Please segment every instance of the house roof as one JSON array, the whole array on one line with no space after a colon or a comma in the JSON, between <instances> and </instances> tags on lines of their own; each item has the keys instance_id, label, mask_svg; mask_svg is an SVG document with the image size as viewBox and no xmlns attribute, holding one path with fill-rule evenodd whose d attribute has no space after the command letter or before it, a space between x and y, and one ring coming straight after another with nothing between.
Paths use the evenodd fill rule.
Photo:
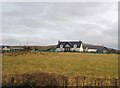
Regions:
<instances>
[{"instance_id":1,"label":"house roof","mask_svg":"<svg viewBox=\"0 0 120 88\"><path fill-rule=\"evenodd\" d=\"M10 48L12 49L16 49L17 50L23 49L25 48L15 47Z\"/></svg>"},{"instance_id":2,"label":"house roof","mask_svg":"<svg viewBox=\"0 0 120 88\"><path fill-rule=\"evenodd\" d=\"M80 48L80 46L82 42L83 41L59 41L57 47L58 49L62 43L63 47L64 48L66 44L68 44L72 47L76 44L78 49L79 46Z\"/></svg>"},{"instance_id":3,"label":"house roof","mask_svg":"<svg viewBox=\"0 0 120 88\"><path fill-rule=\"evenodd\" d=\"M4 47L10 48L10 46L2 45L1 44L0 48L6 48Z\"/></svg>"},{"instance_id":4,"label":"house roof","mask_svg":"<svg viewBox=\"0 0 120 88\"><path fill-rule=\"evenodd\" d=\"M99 49L104 47L99 45L95 45L87 44L83 43L83 46L84 50L87 46L88 49Z\"/></svg>"},{"instance_id":5,"label":"house roof","mask_svg":"<svg viewBox=\"0 0 120 88\"><path fill-rule=\"evenodd\" d=\"M106 47L102 47L98 49L97 48L97 52L101 52L105 50L107 50L107 52L110 52L110 49Z\"/></svg>"},{"instance_id":6,"label":"house roof","mask_svg":"<svg viewBox=\"0 0 120 88\"><path fill-rule=\"evenodd\" d=\"M98 45L94 45L88 44L83 43L83 46L84 50L87 46L88 49L97 49L97 51L102 51L100 50L107 49L109 51L111 49L103 46Z\"/></svg>"}]
</instances>

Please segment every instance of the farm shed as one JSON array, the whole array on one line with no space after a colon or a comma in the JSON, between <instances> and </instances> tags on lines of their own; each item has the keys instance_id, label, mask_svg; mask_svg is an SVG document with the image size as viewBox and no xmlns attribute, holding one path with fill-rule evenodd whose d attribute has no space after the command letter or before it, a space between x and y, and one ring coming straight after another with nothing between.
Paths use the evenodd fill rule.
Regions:
<instances>
[{"instance_id":1,"label":"farm shed","mask_svg":"<svg viewBox=\"0 0 120 88\"><path fill-rule=\"evenodd\" d=\"M106 47L98 45L85 44L83 44L84 53L85 52L90 52L103 53L110 53L110 49L109 49Z\"/></svg>"},{"instance_id":2,"label":"farm shed","mask_svg":"<svg viewBox=\"0 0 120 88\"><path fill-rule=\"evenodd\" d=\"M109 49L105 47L102 47L97 49L97 53L110 53L110 50Z\"/></svg>"},{"instance_id":3,"label":"farm shed","mask_svg":"<svg viewBox=\"0 0 120 88\"><path fill-rule=\"evenodd\" d=\"M12 46L11 51L23 51L25 49L21 47L22 48L18 47L13 47Z\"/></svg>"}]
</instances>

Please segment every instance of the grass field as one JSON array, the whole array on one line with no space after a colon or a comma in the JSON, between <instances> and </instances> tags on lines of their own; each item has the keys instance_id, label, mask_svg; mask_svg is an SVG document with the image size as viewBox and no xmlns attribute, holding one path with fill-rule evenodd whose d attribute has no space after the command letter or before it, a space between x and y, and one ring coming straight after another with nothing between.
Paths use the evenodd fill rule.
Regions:
<instances>
[{"instance_id":1,"label":"grass field","mask_svg":"<svg viewBox=\"0 0 120 88\"><path fill-rule=\"evenodd\" d=\"M25 54L20 54L16 56L10 55L3 55L2 62L3 69L2 70L3 75L10 74L22 73L39 72L46 72L59 74L63 74L69 76L73 76L78 75L82 76L84 75L88 77L96 76L109 77L117 77L118 75L118 55L114 54L100 54L82 53L68 53L60 52L62 53L54 52L40 52L32 53L33 52Z\"/></svg>"}]
</instances>

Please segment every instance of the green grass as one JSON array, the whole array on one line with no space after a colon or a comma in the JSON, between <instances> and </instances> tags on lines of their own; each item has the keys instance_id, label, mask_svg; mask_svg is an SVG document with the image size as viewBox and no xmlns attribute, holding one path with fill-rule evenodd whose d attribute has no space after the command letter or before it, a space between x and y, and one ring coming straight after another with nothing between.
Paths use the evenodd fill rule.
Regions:
<instances>
[{"instance_id":1,"label":"green grass","mask_svg":"<svg viewBox=\"0 0 120 88\"><path fill-rule=\"evenodd\" d=\"M82 53L65 53L55 52L47 53L49 52L43 53L38 52L36 53L29 53L25 55L11 56L7 55L3 55L2 61L3 71L3 75L8 74L13 74L20 73L20 74L28 72L39 72L39 71L43 72L47 72L60 74L64 74L68 76L73 76L78 75L82 76L84 75L90 77L94 76L111 77L117 77L118 75L118 55L114 54L100 54Z\"/></svg>"}]
</instances>

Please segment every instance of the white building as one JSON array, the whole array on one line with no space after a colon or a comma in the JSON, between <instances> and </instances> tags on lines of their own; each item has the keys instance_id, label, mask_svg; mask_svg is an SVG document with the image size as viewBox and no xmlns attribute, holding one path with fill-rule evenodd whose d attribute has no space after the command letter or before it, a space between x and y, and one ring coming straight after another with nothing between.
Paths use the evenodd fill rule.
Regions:
<instances>
[{"instance_id":1,"label":"white building","mask_svg":"<svg viewBox=\"0 0 120 88\"><path fill-rule=\"evenodd\" d=\"M8 46L3 46L2 45L1 50L6 51L10 51L10 47Z\"/></svg>"},{"instance_id":2,"label":"white building","mask_svg":"<svg viewBox=\"0 0 120 88\"><path fill-rule=\"evenodd\" d=\"M67 52L74 51L83 52L83 50L82 41L58 41L58 43L56 51L63 51Z\"/></svg>"},{"instance_id":3,"label":"white building","mask_svg":"<svg viewBox=\"0 0 120 88\"><path fill-rule=\"evenodd\" d=\"M84 42L83 46L84 52L91 52L104 53L110 53L110 50L106 47L98 45L85 44Z\"/></svg>"}]
</instances>

